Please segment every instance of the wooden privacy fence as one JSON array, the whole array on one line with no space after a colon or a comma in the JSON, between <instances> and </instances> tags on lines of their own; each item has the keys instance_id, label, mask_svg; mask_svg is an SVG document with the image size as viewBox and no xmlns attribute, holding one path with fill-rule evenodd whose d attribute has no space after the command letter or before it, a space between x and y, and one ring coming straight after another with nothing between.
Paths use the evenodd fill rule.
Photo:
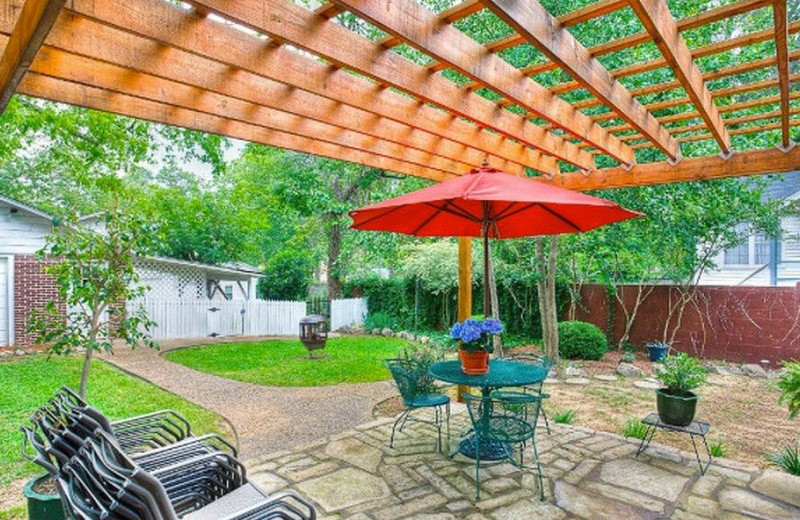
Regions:
<instances>
[{"instance_id":1,"label":"wooden privacy fence","mask_svg":"<svg viewBox=\"0 0 800 520\"><path fill-rule=\"evenodd\" d=\"M368 311L366 298L351 298L349 299L340 299L331 301L330 316L330 329L335 331L348 326L363 323Z\"/></svg>"},{"instance_id":2,"label":"wooden privacy fence","mask_svg":"<svg viewBox=\"0 0 800 520\"><path fill-rule=\"evenodd\" d=\"M169 339L196 338L212 336L251 335L255 336L284 335L294 336L298 334L299 321L307 314L306 302L297 301L246 300L224 301L189 301L174 299L146 299L141 301L149 315L157 324L152 333L154 339ZM331 326L333 330L349 325L362 323L366 312L366 301L362 299L347 299L331 301Z\"/></svg>"}]
</instances>

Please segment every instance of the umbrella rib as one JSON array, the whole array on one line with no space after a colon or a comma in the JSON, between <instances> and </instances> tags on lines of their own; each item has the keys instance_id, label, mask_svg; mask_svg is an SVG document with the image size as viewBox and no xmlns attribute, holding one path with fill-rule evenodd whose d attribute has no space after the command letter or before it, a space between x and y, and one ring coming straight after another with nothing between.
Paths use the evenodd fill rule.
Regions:
<instances>
[{"instance_id":1,"label":"umbrella rib","mask_svg":"<svg viewBox=\"0 0 800 520\"><path fill-rule=\"evenodd\" d=\"M450 200L447 200L444 207L439 207L431 203L427 202L424 204L437 210L426 219L416 228L412 231L411 235L416 235L420 230L428 224L440 213L446 209L451 202Z\"/></svg>"},{"instance_id":2,"label":"umbrella rib","mask_svg":"<svg viewBox=\"0 0 800 520\"><path fill-rule=\"evenodd\" d=\"M403 208L403 206L395 206L385 210L381 213L373 216L357 224L361 226L368 224L373 221L388 215L399 210Z\"/></svg>"},{"instance_id":3,"label":"umbrella rib","mask_svg":"<svg viewBox=\"0 0 800 520\"><path fill-rule=\"evenodd\" d=\"M445 206L441 207L429 202L427 202L424 204L441 212L442 211L465 219L474 222L481 222L481 219L477 218L465 210L456 205L453 199L447 199ZM447 206L452 206L453 209Z\"/></svg>"},{"instance_id":4,"label":"umbrella rib","mask_svg":"<svg viewBox=\"0 0 800 520\"><path fill-rule=\"evenodd\" d=\"M520 202L511 202L508 206L501 211L497 213L493 220L497 222L527 209L531 207L537 203L530 203L523 207L512 212L508 213L513 207L518 205Z\"/></svg>"},{"instance_id":5,"label":"umbrella rib","mask_svg":"<svg viewBox=\"0 0 800 520\"><path fill-rule=\"evenodd\" d=\"M539 204L540 207L558 219L572 227L576 232L582 232L582 230L576 225L574 223L555 212L545 205Z\"/></svg>"}]
</instances>

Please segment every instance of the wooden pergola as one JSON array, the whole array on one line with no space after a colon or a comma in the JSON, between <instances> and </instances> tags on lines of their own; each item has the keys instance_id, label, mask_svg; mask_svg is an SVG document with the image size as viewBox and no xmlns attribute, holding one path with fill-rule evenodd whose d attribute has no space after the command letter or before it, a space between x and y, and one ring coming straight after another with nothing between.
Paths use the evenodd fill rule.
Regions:
<instances>
[{"instance_id":1,"label":"wooden pergola","mask_svg":"<svg viewBox=\"0 0 800 520\"><path fill-rule=\"evenodd\" d=\"M800 57L800 50L790 50L789 36L800 31L800 21L789 21L786 0L733 0L690 17L676 20L663 0L601 0L556 18L535 0L463 0L443 12L433 12L416 0L333 0L313 10L290 0L0 0L0 110L4 109L13 92L353 162L437 181L466 172L484 162L514 174L539 174L539 180L579 191L790 171L800 168L800 151L791 140L800 92L790 90L799 75L790 73L790 62ZM771 10L773 23L769 29L739 35L699 47L689 48L682 33L760 9ZM569 28L623 9L631 9L644 29L638 33L585 48ZM474 40L454 24L487 8L514 30L513 34L487 44ZM695 60L774 40L774 53L717 70L702 72ZM597 58L652 42L662 56L609 71ZM780 132L779 146L753 150L734 150L731 135ZM497 53L522 44L534 46L546 59L517 69ZM628 91L619 79L667 68L673 79ZM352 31L336 20L345 11L388 35L376 41ZM708 83L770 68L769 78L712 91ZM681 146L705 140L715 152L703 157L682 158ZM536 81L536 75L559 68L572 80L548 87ZM678 91L681 95L645 105L638 99L662 91ZM719 97L746 93L767 93L733 104L716 104ZM637 150L656 149L666 160L638 163ZM395 49L402 44L429 58L424 65L409 59ZM582 88L592 96L570 104L564 96ZM469 79L460 85L442 73L448 68ZM669 107L683 109L664 117L652 114ZM758 108L742 117L736 111Z\"/></svg>"}]
</instances>

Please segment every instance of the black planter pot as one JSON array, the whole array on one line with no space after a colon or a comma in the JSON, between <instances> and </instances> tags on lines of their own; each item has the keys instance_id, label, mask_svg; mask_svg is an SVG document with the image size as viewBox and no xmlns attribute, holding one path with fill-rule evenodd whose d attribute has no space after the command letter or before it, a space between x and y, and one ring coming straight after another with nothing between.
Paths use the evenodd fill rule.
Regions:
<instances>
[{"instance_id":1,"label":"black planter pot","mask_svg":"<svg viewBox=\"0 0 800 520\"><path fill-rule=\"evenodd\" d=\"M661 421L666 424L682 427L688 426L694 418L696 410L697 396L693 393L689 392L681 395L672 394L666 389L656 390L657 398L657 410Z\"/></svg>"},{"instance_id":2,"label":"black planter pot","mask_svg":"<svg viewBox=\"0 0 800 520\"><path fill-rule=\"evenodd\" d=\"M61 501L59 495L42 494L36 491L35 487L39 482L49 478L49 476L45 475L44 476L33 478L24 485L23 492L27 500L28 512L28 516L29 520L64 520L64 514Z\"/></svg>"}]
</instances>

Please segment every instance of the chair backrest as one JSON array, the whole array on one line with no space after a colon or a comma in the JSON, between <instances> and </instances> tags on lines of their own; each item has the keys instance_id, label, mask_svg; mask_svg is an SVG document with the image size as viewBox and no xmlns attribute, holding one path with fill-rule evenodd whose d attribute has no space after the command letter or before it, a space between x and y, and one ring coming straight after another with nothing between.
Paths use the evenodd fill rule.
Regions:
<instances>
[{"instance_id":1,"label":"chair backrest","mask_svg":"<svg viewBox=\"0 0 800 520\"><path fill-rule=\"evenodd\" d=\"M57 483L62 497L71 516L80 520L178 520L175 515L165 518L161 515L157 504L147 491L132 484L128 476L109 461L100 445L105 440L100 436L101 441L88 439L77 455L64 465Z\"/></svg>"},{"instance_id":2,"label":"chair backrest","mask_svg":"<svg viewBox=\"0 0 800 520\"><path fill-rule=\"evenodd\" d=\"M409 407L416 396L424 392L431 386L432 378L428 373L426 365L416 360L399 358L397 359L388 359L383 362L391 373L405 404Z\"/></svg>"},{"instance_id":3,"label":"chair backrest","mask_svg":"<svg viewBox=\"0 0 800 520\"><path fill-rule=\"evenodd\" d=\"M510 418L525 421L535 432L543 400L550 397L546 394L525 394L524 399L476 396L465 392L462 396L467 407L473 427L476 431L483 432L487 424L481 420L488 415L493 418Z\"/></svg>"}]
</instances>

